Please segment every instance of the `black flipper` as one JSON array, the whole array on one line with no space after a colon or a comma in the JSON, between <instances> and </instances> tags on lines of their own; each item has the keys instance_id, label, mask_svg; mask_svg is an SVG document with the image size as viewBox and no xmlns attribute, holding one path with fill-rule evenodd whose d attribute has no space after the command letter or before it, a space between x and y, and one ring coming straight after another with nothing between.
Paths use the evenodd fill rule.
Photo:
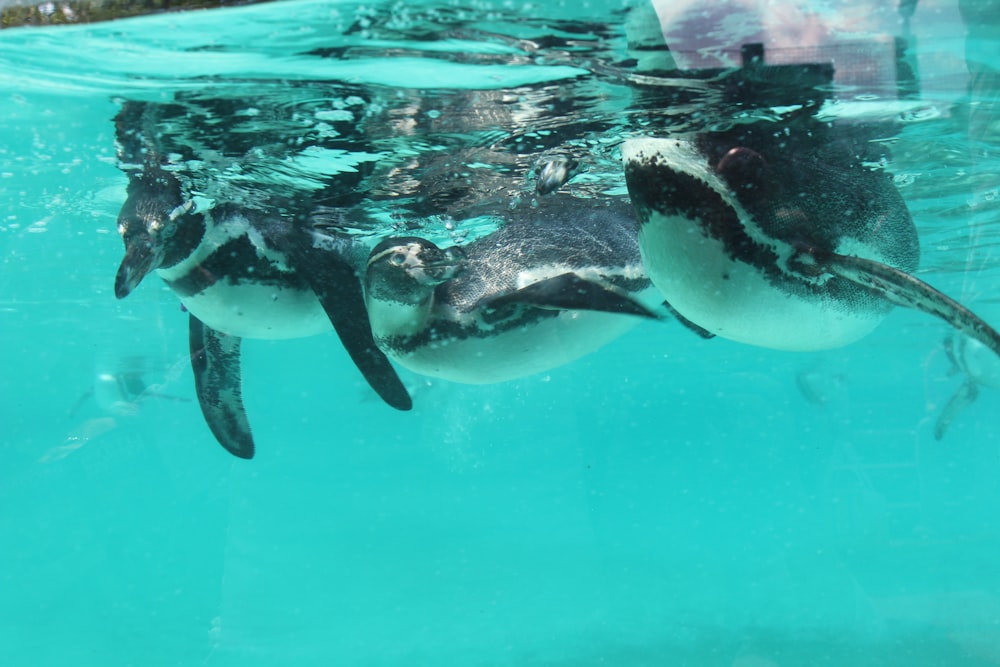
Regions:
<instances>
[{"instance_id":1,"label":"black flipper","mask_svg":"<svg viewBox=\"0 0 1000 667\"><path fill-rule=\"evenodd\" d=\"M311 287L325 311L347 352L372 389L391 407L401 410L411 410L412 399L389 360L376 344L371 329L359 276L348 261L330 248L314 247L310 234L304 234L294 253L295 268Z\"/></svg>"},{"instance_id":2,"label":"black flipper","mask_svg":"<svg viewBox=\"0 0 1000 667\"><path fill-rule=\"evenodd\" d=\"M961 386L951 398L942 411L935 425L934 432L934 436L936 440L940 441L943 437L946 431L958 413L976 400L979 392L977 384L970 379Z\"/></svg>"},{"instance_id":3,"label":"black flipper","mask_svg":"<svg viewBox=\"0 0 1000 667\"><path fill-rule=\"evenodd\" d=\"M876 291L891 302L918 310L943 319L959 331L980 342L1000 357L1000 333L967 308L919 279L905 272L872 260L830 253L811 252L819 264L829 272Z\"/></svg>"},{"instance_id":4,"label":"black flipper","mask_svg":"<svg viewBox=\"0 0 1000 667\"><path fill-rule=\"evenodd\" d=\"M194 372L196 391L203 415L210 429L222 446L237 457L248 459L253 458L255 447L243 404L240 359L241 338L221 333L205 325L192 315L189 324L189 339L192 367Z\"/></svg>"},{"instance_id":5,"label":"black flipper","mask_svg":"<svg viewBox=\"0 0 1000 667\"><path fill-rule=\"evenodd\" d=\"M691 331L704 339L710 339L715 337L715 334L696 324L682 315L666 301L662 303L679 322Z\"/></svg>"},{"instance_id":6,"label":"black flipper","mask_svg":"<svg viewBox=\"0 0 1000 667\"><path fill-rule=\"evenodd\" d=\"M520 289L494 297L481 300L478 305L492 308L496 308L509 304L521 304L541 308L564 310L587 310L640 316L652 319L661 319L656 314L619 289L600 283L585 279L574 273L570 272L539 281Z\"/></svg>"}]
</instances>

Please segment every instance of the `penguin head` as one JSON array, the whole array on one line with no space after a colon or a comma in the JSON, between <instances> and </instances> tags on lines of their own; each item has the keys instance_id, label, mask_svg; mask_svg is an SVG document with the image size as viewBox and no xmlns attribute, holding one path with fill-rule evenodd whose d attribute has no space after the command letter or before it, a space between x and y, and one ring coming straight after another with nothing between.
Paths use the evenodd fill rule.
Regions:
<instances>
[{"instance_id":1,"label":"penguin head","mask_svg":"<svg viewBox=\"0 0 1000 667\"><path fill-rule=\"evenodd\" d=\"M174 175L157 166L147 167L141 173L130 178L127 198L119 213L117 227L125 245L125 254L116 275L115 292L117 298L124 298L136 287L148 273L162 266L168 266L184 258L199 242L204 231L204 222L201 215L192 213L193 203L181 197L180 184Z\"/></svg>"},{"instance_id":2,"label":"penguin head","mask_svg":"<svg viewBox=\"0 0 1000 667\"><path fill-rule=\"evenodd\" d=\"M437 286L457 276L462 269L463 255L457 247L442 249L426 239L415 237L395 237L386 239L377 245L369 255L366 273L366 290L370 298L414 305L424 302L433 292Z\"/></svg>"}]
</instances>

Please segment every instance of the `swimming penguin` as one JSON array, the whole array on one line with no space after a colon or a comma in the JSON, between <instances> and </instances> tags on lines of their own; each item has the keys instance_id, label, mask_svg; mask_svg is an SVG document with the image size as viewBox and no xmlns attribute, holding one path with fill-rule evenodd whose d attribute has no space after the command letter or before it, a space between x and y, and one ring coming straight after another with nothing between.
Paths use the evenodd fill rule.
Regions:
<instances>
[{"instance_id":1,"label":"swimming penguin","mask_svg":"<svg viewBox=\"0 0 1000 667\"><path fill-rule=\"evenodd\" d=\"M969 310L912 275L920 257L917 233L909 212L887 173L869 168L848 137L825 137L817 124L801 132L769 123L755 123L724 132L706 132L694 138L638 138L627 140L622 148L626 181L639 221L639 243L646 270L671 307L690 322L721 337L758 346L789 350L813 350L838 347L859 339L875 328L895 303L936 315L1000 355L1000 334Z\"/></svg>"},{"instance_id":2,"label":"swimming penguin","mask_svg":"<svg viewBox=\"0 0 1000 667\"><path fill-rule=\"evenodd\" d=\"M546 195L555 191L570 180L579 170L581 165L579 161L570 157L554 157L541 162L537 165L536 192L540 195Z\"/></svg>"},{"instance_id":3,"label":"swimming penguin","mask_svg":"<svg viewBox=\"0 0 1000 667\"><path fill-rule=\"evenodd\" d=\"M463 247L442 248L420 237L387 238L371 251L365 276L365 296L375 340L391 359L417 373L469 384L493 383L518 378L559 366L596 350L638 324L642 318L657 318L658 295L643 270L635 235L634 215L626 201L604 202L554 194L534 209L513 213L498 230Z\"/></svg>"},{"instance_id":4,"label":"swimming penguin","mask_svg":"<svg viewBox=\"0 0 1000 667\"><path fill-rule=\"evenodd\" d=\"M151 399L167 400L181 402L189 402L188 398L163 392L166 385L177 377L174 369L159 370L155 368L150 359L140 356L127 356L102 362L95 373L93 383L78 399L68 413L72 419L91 398L101 413L117 417L131 416L137 414L141 405ZM153 383L147 380L153 373L164 376L162 382Z\"/></svg>"},{"instance_id":5,"label":"swimming penguin","mask_svg":"<svg viewBox=\"0 0 1000 667\"><path fill-rule=\"evenodd\" d=\"M1000 362L992 352L979 341L954 332L944 342L946 353L952 365L952 373L960 373L964 376L963 383L956 391L942 410L934 428L935 439L941 440L957 415L978 398L980 387L1000 388Z\"/></svg>"},{"instance_id":6,"label":"swimming penguin","mask_svg":"<svg viewBox=\"0 0 1000 667\"><path fill-rule=\"evenodd\" d=\"M278 215L269 216L258 210L229 204L217 205L203 212L182 197L180 183L171 172L151 161L142 171L131 175L127 199L118 217L118 229L125 243L125 255L116 275L115 294L119 299L129 295L148 273L155 271L178 296L190 314L190 348L198 398L207 423L219 442L234 455L251 459L255 448L241 397L240 343L242 338L294 338L322 333L332 326L365 379L386 402L397 409L411 409L411 399L385 355L376 346L369 326L358 273L368 252L350 241L315 231Z\"/></svg>"}]
</instances>

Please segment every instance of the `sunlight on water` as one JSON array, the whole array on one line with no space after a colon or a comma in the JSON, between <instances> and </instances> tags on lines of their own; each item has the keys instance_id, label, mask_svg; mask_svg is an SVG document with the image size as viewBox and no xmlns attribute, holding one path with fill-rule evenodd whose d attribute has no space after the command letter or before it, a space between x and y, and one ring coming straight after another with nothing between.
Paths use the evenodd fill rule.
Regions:
<instances>
[{"instance_id":1,"label":"sunlight on water","mask_svg":"<svg viewBox=\"0 0 1000 667\"><path fill-rule=\"evenodd\" d=\"M699 337L624 279L596 295L580 280L557 298L633 298L657 314L593 354L501 384L458 384L395 366L414 410L394 411L369 386L335 332L287 340L247 339L242 346L243 399L258 452L254 461L236 460L220 447L202 416L193 380L187 308L162 278L148 275L126 298L116 299L116 276L124 251L117 224L133 183L155 164L183 193L164 205L175 219L209 212L263 240L301 226L359 254L363 273L370 247L390 236L420 237L439 246L439 260L420 267L427 282L477 267L489 280L492 233L521 221L538 231L612 211L628 197L621 143L645 135L691 138L747 127L787 128L800 115L820 114L816 133L862 144L864 169L886 170L913 217L920 243L918 277L1000 324L1000 198L998 18L986 1L766 3L522 2L353 2L293 0L91 23L0 29L0 458L0 663L7 665L574 665L750 667L1000 665L1000 460L996 357L937 318L900 306L858 343L828 350L792 353ZM815 61L784 88L762 79L739 80L740 47L765 35L767 65ZM553 244L562 261L614 245L587 230ZM480 308L479 326L501 328L520 301ZM843 180L830 176L823 192L838 203ZM771 172L776 197L795 174ZM273 255L273 266L296 268L294 255ZM510 257L530 256L531 248L509 244ZM533 293L551 313L567 309ZM476 352L486 368L497 352ZM550 349L569 356L568 338Z\"/></svg>"}]
</instances>

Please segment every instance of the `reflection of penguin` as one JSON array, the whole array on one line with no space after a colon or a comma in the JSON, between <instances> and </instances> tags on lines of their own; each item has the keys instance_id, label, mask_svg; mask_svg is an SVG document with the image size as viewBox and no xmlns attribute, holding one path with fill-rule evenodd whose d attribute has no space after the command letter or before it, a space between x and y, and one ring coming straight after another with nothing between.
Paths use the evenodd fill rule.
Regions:
<instances>
[{"instance_id":1,"label":"reflection of penguin","mask_svg":"<svg viewBox=\"0 0 1000 667\"><path fill-rule=\"evenodd\" d=\"M131 416L137 413L141 402L151 398L156 398L179 401L186 401L190 399L161 394L156 386L147 385L142 373L132 372L120 373L122 374L100 373L96 378L93 390L95 400L102 410L112 415L125 416Z\"/></svg>"},{"instance_id":2,"label":"reflection of penguin","mask_svg":"<svg viewBox=\"0 0 1000 667\"><path fill-rule=\"evenodd\" d=\"M981 272L995 262L994 244L981 237L990 225L977 223L977 217L987 222L995 219L997 210L995 164L999 156L995 125L1000 109L1000 66L992 56L1000 23L996 3L961 0L958 4L966 30L966 65L968 73L968 98L956 109L962 113L955 115L967 122L968 146L972 174L967 181L974 186L968 194L973 215L970 219L963 293L973 298L981 296L982 286L976 284ZM944 340L945 351L951 363L951 374L962 374L964 380L941 411L934 428L935 439L941 440L958 414L977 399L980 387L1000 387L1000 365L979 342L959 334L953 334Z\"/></svg>"},{"instance_id":3,"label":"reflection of penguin","mask_svg":"<svg viewBox=\"0 0 1000 667\"><path fill-rule=\"evenodd\" d=\"M366 277L366 300L376 342L398 363L418 373L466 383L491 383L517 378L555 367L598 349L637 324L641 317L658 317L640 300L656 296L641 266L630 207L620 201L611 205L563 196L508 221L499 230L464 247L443 249L424 239L408 237L386 239L371 252Z\"/></svg>"},{"instance_id":4,"label":"reflection of penguin","mask_svg":"<svg viewBox=\"0 0 1000 667\"><path fill-rule=\"evenodd\" d=\"M143 357L126 357L113 364L108 364L100 368L96 373L93 385L81 395L69 412L69 417L74 417L88 400L93 399L100 410L107 415L122 417L135 415L146 400L153 399L188 402L188 398L163 393L163 384L149 384L146 379L155 372L149 360ZM168 375L167 381L174 379L172 370Z\"/></svg>"},{"instance_id":5,"label":"reflection of penguin","mask_svg":"<svg viewBox=\"0 0 1000 667\"><path fill-rule=\"evenodd\" d=\"M848 385L848 377L842 373L832 373L816 367L797 371L795 378L796 386L802 396L807 402L820 407L826 407L834 401L843 399Z\"/></svg>"},{"instance_id":6,"label":"reflection of penguin","mask_svg":"<svg viewBox=\"0 0 1000 667\"><path fill-rule=\"evenodd\" d=\"M81 395L67 413L69 418L74 420L92 400L100 411L101 415L84 419L72 427L62 445L49 448L41 458L39 462L50 462L63 459L82 447L117 428L121 419L135 416L148 400L164 400L182 402L189 402L189 398L165 393L166 387L177 379L187 359L164 371L157 368L148 358L140 356L128 356L101 364L96 372L93 384ZM150 384L149 377L161 377L162 382Z\"/></svg>"},{"instance_id":7,"label":"reflection of penguin","mask_svg":"<svg viewBox=\"0 0 1000 667\"><path fill-rule=\"evenodd\" d=\"M957 333L949 336L945 341L945 349L948 357L952 364L952 372L961 373L964 377L964 381L942 410L934 429L934 437L940 441L956 416L965 408L973 403L978 396L980 386L1000 388L1000 361L991 351L978 341Z\"/></svg>"}]
</instances>

